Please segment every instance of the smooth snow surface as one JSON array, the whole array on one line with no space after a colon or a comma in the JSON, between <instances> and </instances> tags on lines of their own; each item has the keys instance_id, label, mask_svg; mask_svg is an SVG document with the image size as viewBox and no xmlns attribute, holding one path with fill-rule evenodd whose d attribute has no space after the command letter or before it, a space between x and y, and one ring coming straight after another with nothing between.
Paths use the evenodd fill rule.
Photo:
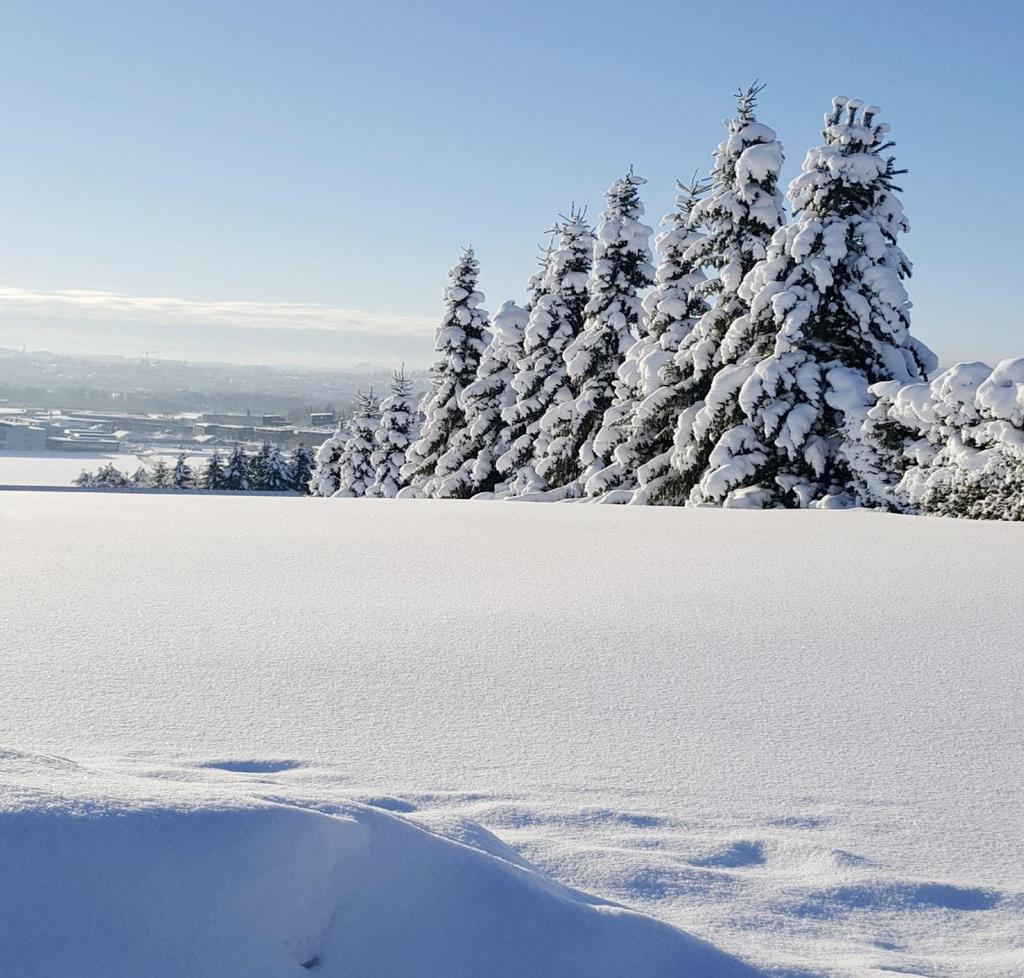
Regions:
<instances>
[{"instance_id":1,"label":"smooth snow surface","mask_svg":"<svg viewBox=\"0 0 1024 978\"><path fill-rule=\"evenodd\" d=\"M428 976L743 975L742 966L684 934L561 888L562 883L657 917L765 970L878 978L899 974L985 978L1024 975L1024 695L1023 527L850 512L749 512L594 506L174 495L0 493L1 740L11 749L0 771L0 975L37 976Z\"/></svg>"}]
</instances>

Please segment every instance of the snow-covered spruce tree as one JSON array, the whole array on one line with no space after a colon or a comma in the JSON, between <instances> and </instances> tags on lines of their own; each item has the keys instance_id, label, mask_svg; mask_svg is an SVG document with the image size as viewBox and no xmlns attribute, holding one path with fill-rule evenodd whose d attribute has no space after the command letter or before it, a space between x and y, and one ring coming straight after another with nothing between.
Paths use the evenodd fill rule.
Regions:
<instances>
[{"instance_id":1,"label":"snow-covered spruce tree","mask_svg":"<svg viewBox=\"0 0 1024 978\"><path fill-rule=\"evenodd\" d=\"M922 440L915 444L898 489L900 501L906 500L907 508L931 514L978 519L1024 520L1024 358L1004 360L993 369L982 363L960 363L943 372L928 385L917 384L904 387L889 399L889 420L920 435Z\"/></svg>"},{"instance_id":2,"label":"snow-covered spruce tree","mask_svg":"<svg viewBox=\"0 0 1024 978\"><path fill-rule=\"evenodd\" d=\"M268 491L282 492L291 490L293 486L293 475L290 464L278 447L272 447L263 464L263 471L264 479L263 488Z\"/></svg>"},{"instance_id":3,"label":"snow-covered spruce tree","mask_svg":"<svg viewBox=\"0 0 1024 978\"><path fill-rule=\"evenodd\" d=\"M586 480L607 463L595 452L593 443L605 412L615 398L617 368L637 337L642 308L638 292L653 283L654 270L650 262L649 238L653 230L639 220L644 213L637 189L646 182L630 170L626 177L616 181L605 195L606 205L597 230L583 329L565 348L566 373L574 396L572 401L557 405L546 413L540 424L550 438L535 470L550 486L562 486L566 496L580 496Z\"/></svg>"},{"instance_id":4,"label":"snow-covered spruce tree","mask_svg":"<svg viewBox=\"0 0 1024 978\"><path fill-rule=\"evenodd\" d=\"M545 477L558 467L558 459L547 454L551 435L542 426L543 416L574 399L566 371L564 352L583 327L589 277L595 239L585 219L585 211L572 208L568 217L562 217L552 230L557 236L557 244L548 254L545 270L530 304L529 315L523 335L523 357L518 361L511 384L516 396L514 403L503 410L502 416L510 430L510 447L498 460L498 468L507 479L508 492L512 495L543 491L553 487ZM551 416L551 428L560 424L557 413ZM536 470L539 459L543 460L544 477Z\"/></svg>"},{"instance_id":5,"label":"snow-covered spruce tree","mask_svg":"<svg viewBox=\"0 0 1024 978\"><path fill-rule=\"evenodd\" d=\"M452 435L467 425L462 403L462 393L475 379L481 357L490 339L487 323L487 312L479 306L485 297L476 290L479 272L479 264L471 248L466 248L449 274L450 282L444 292L444 315L435 332L435 345L439 358L432 370L432 386L419 407L424 418L420 437L410 445L400 473L409 486L402 494L436 496L445 473L437 473L438 462L448 449Z\"/></svg>"},{"instance_id":6,"label":"snow-covered spruce tree","mask_svg":"<svg viewBox=\"0 0 1024 978\"><path fill-rule=\"evenodd\" d=\"M236 444L230 454L224 474L224 488L233 491L248 491L252 488L249 479L249 463L241 445Z\"/></svg>"},{"instance_id":7,"label":"snow-covered spruce tree","mask_svg":"<svg viewBox=\"0 0 1024 978\"><path fill-rule=\"evenodd\" d=\"M262 491L267 488L268 466L272 451L272 447L268 441L263 441L258 451L247 458L248 488L253 491Z\"/></svg>"},{"instance_id":8,"label":"snow-covered spruce tree","mask_svg":"<svg viewBox=\"0 0 1024 978\"><path fill-rule=\"evenodd\" d=\"M337 430L317 448L315 455L315 461L309 482L309 491L311 495L323 497L333 496L339 485L341 460L347 438L347 432L343 423L339 423Z\"/></svg>"},{"instance_id":9,"label":"snow-covered spruce tree","mask_svg":"<svg viewBox=\"0 0 1024 978\"><path fill-rule=\"evenodd\" d=\"M225 488L226 480L222 456L219 451L215 449L206 462L200 477L200 484L204 489L217 490Z\"/></svg>"},{"instance_id":10,"label":"snow-covered spruce tree","mask_svg":"<svg viewBox=\"0 0 1024 978\"><path fill-rule=\"evenodd\" d=\"M810 150L789 191L795 221L774 235L767 256L748 276L742 288L750 300L750 314L735 322L724 344L745 352L737 363L728 356L689 428L677 437L676 452L683 471L702 470L691 496L692 501L757 507L850 505L857 499L845 433L851 416L858 419L870 401L867 387L890 379L906 383L924 379L936 364L933 354L909 335L909 301L902 281L911 266L895 242L907 225L892 181L897 172L892 157L883 157L889 126L875 122L878 109L839 96L825 118L824 145Z\"/></svg>"},{"instance_id":11,"label":"snow-covered spruce tree","mask_svg":"<svg viewBox=\"0 0 1024 978\"><path fill-rule=\"evenodd\" d=\"M313 460L309 451L302 442L299 442L292 454L289 464L289 468L291 479L289 488L301 494L307 494L311 491L309 485L312 474Z\"/></svg>"},{"instance_id":12,"label":"snow-covered spruce tree","mask_svg":"<svg viewBox=\"0 0 1024 978\"><path fill-rule=\"evenodd\" d=\"M132 484L126 474L114 466L112 462L108 462L98 468L96 473L84 470L73 480L72 484L82 488L128 488Z\"/></svg>"},{"instance_id":13,"label":"snow-covered spruce tree","mask_svg":"<svg viewBox=\"0 0 1024 978\"><path fill-rule=\"evenodd\" d=\"M404 368L394 373L392 381L390 395L381 402L379 423L374 436L375 447L370 458L374 473L373 481L366 494L370 496L393 499L406 484L401 474L407 450L419 433L420 418L416 402L412 395L412 381L405 376Z\"/></svg>"},{"instance_id":14,"label":"snow-covered spruce tree","mask_svg":"<svg viewBox=\"0 0 1024 978\"><path fill-rule=\"evenodd\" d=\"M366 494L374 479L374 468L371 458L375 448L374 436L379 422L379 404L371 389L368 394L358 393L353 408L353 414L347 425L347 436L340 456L337 488L333 494L337 497L360 497Z\"/></svg>"},{"instance_id":15,"label":"snow-covered spruce tree","mask_svg":"<svg viewBox=\"0 0 1024 978\"><path fill-rule=\"evenodd\" d=\"M482 356L475 380L464 389L461 399L465 420L465 426L453 433L448 448L438 461L436 468L438 483L434 494L439 498L466 498L481 493L492 493L501 487L497 461L510 446L510 430L501 413L514 402L515 392L511 385L516 364L522 355L522 334L528 318L528 311L509 300L503 303L491 321L491 339Z\"/></svg>"},{"instance_id":16,"label":"snow-covered spruce tree","mask_svg":"<svg viewBox=\"0 0 1024 978\"><path fill-rule=\"evenodd\" d=\"M907 393L920 395L922 389L924 400L928 399L928 385L923 383L906 386L899 381L884 381L868 386L862 404L849 406L846 415L845 439L842 451L847 459L854 488L858 499L876 508L884 508L894 512L910 513L919 511L903 487L903 478L911 468L916 468L936 454L918 425L905 423L897 409L897 402L905 402Z\"/></svg>"},{"instance_id":17,"label":"snow-covered spruce tree","mask_svg":"<svg viewBox=\"0 0 1024 978\"><path fill-rule=\"evenodd\" d=\"M157 457L152 470L151 483L154 488L168 488L172 483L172 478L171 471L162 457Z\"/></svg>"},{"instance_id":18,"label":"snow-covered spruce tree","mask_svg":"<svg viewBox=\"0 0 1024 978\"><path fill-rule=\"evenodd\" d=\"M129 481L132 488L145 488L151 485L151 476L147 469L143 466L138 466Z\"/></svg>"},{"instance_id":19,"label":"snow-covered spruce tree","mask_svg":"<svg viewBox=\"0 0 1024 978\"><path fill-rule=\"evenodd\" d=\"M684 259L695 269L707 269L714 273L697 290L697 294L712 303L682 342L673 360L677 369L672 385L677 393L680 412L676 427L675 444L670 454L673 473L660 468L638 471L639 489L633 501L670 505L683 503L703 471L710 444L690 445L691 424L719 371L746 354L741 340L744 318L749 310L749 297L741 286L748 274L765 255L773 235L785 222L782 196L778 189L778 178L783 162L783 150L774 130L756 120L756 100L763 87L755 83L737 94L737 114L727 122L727 136L715 150L709 195L693 206L690 225L706 232L688 247Z\"/></svg>"},{"instance_id":20,"label":"snow-covered spruce tree","mask_svg":"<svg viewBox=\"0 0 1024 978\"><path fill-rule=\"evenodd\" d=\"M174 488L182 489L195 487L195 481L192 469L187 462L187 456L183 453L179 453L171 474L171 481Z\"/></svg>"},{"instance_id":21,"label":"snow-covered spruce tree","mask_svg":"<svg viewBox=\"0 0 1024 978\"><path fill-rule=\"evenodd\" d=\"M605 412L602 427L595 438L595 451L613 461L587 481L586 490L590 496L605 495L609 501L657 502L671 468L669 461L677 417L686 402L680 389L681 374L673 358L708 306L701 293L707 279L687 254L702 238L691 216L707 186L695 177L688 185L677 183L676 207L660 221L665 230L655 238L659 261L655 275L656 287L643 299L645 333L628 351L618 370L618 394L615 403ZM633 493L642 472L644 489Z\"/></svg>"}]
</instances>

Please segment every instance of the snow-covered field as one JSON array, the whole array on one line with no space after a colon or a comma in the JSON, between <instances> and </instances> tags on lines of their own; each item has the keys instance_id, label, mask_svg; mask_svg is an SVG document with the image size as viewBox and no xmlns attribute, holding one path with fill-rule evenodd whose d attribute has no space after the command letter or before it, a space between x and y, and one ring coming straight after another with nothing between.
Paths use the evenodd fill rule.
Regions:
<instances>
[{"instance_id":1,"label":"snow-covered field","mask_svg":"<svg viewBox=\"0 0 1024 978\"><path fill-rule=\"evenodd\" d=\"M0 493L1 743L0 974L16 976L445 976L719 976L752 974L727 954L784 975L999 977L1024 974L1024 600L1024 527L842 512L749 512L594 506L247 497ZM564 889L565 885L651 916L661 924Z\"/></svg>"},{"instance_id":2,"label":"snow-covered field","mask_svg":"<svg viewBox=\"0 0 1024 978\"><path fill-rule=\"evenodd\" d=\"M140 456L126 453L76 453L50 452L39 454L8 452L0 452L0 487L12 486L68 487L83 470L94 471L109 462L129 475L143 464ZM172 465L177 456L175 451L161 453L150 453L147 457L156 458L158 454ZM191 465L202 461L204 457L191 455L187 459Z\"/></svg>"}]
</instances>

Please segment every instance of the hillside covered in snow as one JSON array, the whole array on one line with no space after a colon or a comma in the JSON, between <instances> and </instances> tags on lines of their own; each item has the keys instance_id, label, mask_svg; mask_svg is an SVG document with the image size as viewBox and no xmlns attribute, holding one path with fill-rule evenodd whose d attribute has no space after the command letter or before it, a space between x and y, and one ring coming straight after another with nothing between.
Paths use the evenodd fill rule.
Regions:
<instances>
[{"instance_id":1,"label":"hillside covered in snow","mask_svg":"<svg viewBox=\"0 0 1024 978\"><path fill-rule=\"evenodd\" d=\"M1 493L3 550L0 804L0 972L26 978L45 975L251 978L282 975L734 976L765 974L1012 976L1024 971L1024 864L1020 848L1023 706L1020 694L1024 527L859 512L749 512L594 506L503 506L457 502L30 493Z\"/></svg>"}]
</instances>

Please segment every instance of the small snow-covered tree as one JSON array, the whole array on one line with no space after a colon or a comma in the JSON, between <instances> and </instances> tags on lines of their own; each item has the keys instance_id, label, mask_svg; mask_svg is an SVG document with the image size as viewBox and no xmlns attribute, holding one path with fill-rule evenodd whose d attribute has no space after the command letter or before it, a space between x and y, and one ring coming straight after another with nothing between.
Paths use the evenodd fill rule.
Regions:
<instances>
[{"instance_id":1,"label":"small snow-covered tree","mask_svg":"<svg viewBox=\"0 0 1024 978\"><path fill-rule=\"evenodd\" d=\"M226 480L223 459L219 451L215 449L208 458L200 476L200 484L203 488L211 490L220 490L226 488Z\"/></svg>"},{"instance_id":2,"label":"small snow-covered tree","mask_svg":"<svg viewBox=\"0 0 1024 978\"><path fill-rule=\"evenodd\" d=\"M323 497L332 497L339 487L341 460L347 438L347 433L342 424L337 430L316 449L315 461L309 483L309 491L311 495Z\"/></svg>"},{"instance_id":3,"label":"small snow-covered tree","mask_svg":"<svg viewBox=\"0 0 1024 978\"><path fill-rule=\"evenodd\" d=\"M143 466L138 466L130 478L130 484L132 488L144 488L151 485L151 476L147 469Z\"/></svg>"},{"instance_id":4,"label":"small snow-covered tree","mask_svg":"<svg viewBox=\"0 0 1024 978\"><path fill-rule=\"evenodd\" d=\"M195 487L195 481L192 469L188 464L187 457L184 453L179 453L171 474L171 479L173 487L178 489L191 488Z\"/></svg>"},{"instance_id":5,"label":"small snow-covered tree","mask_svg":"<svg viewBox=\"0 0 1024 978\"><path fill-rule=\"evenodd\" d=\"M543 458L538 461L537 472L550 485L563 485L568 495L580 495L584 481L607 464L594 450L594 439L606 411L616 396L616 372L624 354L637 338L642 309L639 292L653 283L654 270L650 263L649 240L652 230L640 220L644 212L638 188L646 182L630 170L626 177L616 181L605 195L606 203L597 231L583 328L564 350L566 372L574 397L548 411L541 423L549 437Z\"/></svg>"},{"instance_id":6,"label":"small snow-covered tree","mask_svg":"<svg viewBox=\"0 0 1024 978\"><path fill-rule=\"evenodd\" d=\"M439 498L467 498L478 493L492 493L499 487L501 478L496 462L509 447L510 430L501 413L514 402L515 392L511 385L516 364L522 355L522 334L528 318L528 311L509 300L503 303L491 321L491 339L482 356L475 380L463 390L461 401L466 421L464 427L452 433L448 448L438 461L436 468L438 483L434 494Z\"/></svg>"},{"instance_id":7,"label":"small snow-covered tree","mask_svg":"<svg viewBox=\"0 0 1024 978\"><path fill-rule=\"evenodd\" d=\"M107 462L98 469L91 483L92 487L107 488L126 488L130 485L129 480L126 474L115 466L112 462Z\"/></svg>"},{"instance_id":8,"label":"small snow-covered tree","mask_svg":"<svg viewBox=\"0 0 1024 978\"><path fill-rule=\"evenodd\" d=\"M375 448L370 457L374 472L373 482L366 495L384 498L394 498L406 484L401 474L407 450L418 434L420 418L416 402L412 395L412 381L405 375L404 367L395 373L392 380L390 395L381 402L379 423L374 436Z\"/></svg>"},{"instance_id":9,"label":"small snow-covered tree","mask_svg":"<svg viewBox=\"0 0 1024 978\"><path fill-rule=\"evenodd\" d=\"M552 228L558 242L548 255L542 279L536 283L523 336L523 355L517 363L511 385L515 393L515 401L501 412L509 428L510 446L498 460L498 468L508 480L508 492L514 495L551 489L547 476L560 477L560 458L548 454L550 435L543 427L542 419L551 411L550 427L554 429L560 424L556 408L572 401L574 396L566 373L565 350L582 329L587 298L587 284L592 263L594 236L585 220L585 211L573 209Z\"/></svg>"},{"instance_id":10,"label":"small snow-covered tree","mask_svg":"<svg viewBox=\"0 0 1024 978\"><path fill-rule=\"evenodd\" d=\"M247 457L248 488L252 491L262 491L267 488L268 466L273 447L264 439L258 451Z\"/></svg>"},{"instance_id":11,"label":"small snow-covered tree","mask_svg":"<svg viewBox=\"0 0 1024 978\"><path fill-rule=\"evenodd\" d=\"M452 436L467 424L462 402L463 391L475 380L481 356L491 337L487 328L487 313L481 306L484 296L476 289L479 273L479 264L471 248L466 248L450 273L450 283L444 291L444 315L435 332L435 347L440 357L433 367L431 389L420 404L424 420L420 437L410 445L400 474L418 495L436 496L445 473L437 473L438 462L448 450Z\"/></svg>"},{"instance_id":12,"label":"small snow-covered tree","mask_svg":"<svg viewBox=\"0 0 1024 978\"><path fill-rule=\"evenodd\" d=\"M656 287L644 298L644 334L631 346L618 370L618 398L605 413L602 426L595 439L596 453L614 460L591 477L585 486L588 495L595 496L614 492L615 501L659 502L671 470L669 459L677 417L685 403L680 371L673 357L708 307L701 293L707 279L688 254L702 239L691 217L707 187L695 177L689 185L677 184L676 207L660 221L663 228L655 243L659 258L655 276ZM632 493L639 480L643 490Z\"/></svg>"},{"instance_id":13,"label":"small snow-covered tree","mask_svg":"<svg viewBox=\"0 0 1024 978\"><path fill-rule=\"evenodd\" d=\"M293 475L290 464L278 447L273 446L263 464L264 480L263 488L268 491L284 492L293 489Z\"/></svg>"},{"instance_id":14,"label":"small snow-covered tree","mask_svg":"<svg viewBox=\"0 0 1024 978\"><path fill-rule=\"evenodd\" d=\"M90 470L83 469L77 477L72 480L72 484L81 488L92 488L95 482L95 474Z\"/></svg>"},{"instance_id":15,"label":"small snow-covered tree","mask_svg":"<svg viewBox=\"0 0 1024 978\"><path fill-rule=\"evenodd\" d=\"M909 302L902 280L909 272L909 263L895 242L907 226L893 181L896 172L892 157L883 157L889 126L876 122L877 108L838 97L825 117L824 145L810 150L789 191L795 220L773 236L767 257L752 270L743 287L750 300L750 312L735 323L728 343L746 355L718 370L704 403L676 447L683 469L707 459L692 495L694 501L750 506L850 505L856 498L845 432L849 416L859 417L870 400L868 386L890 380L908 383L925 379L936 362L933 354L909 334Z\"/></svg>"},{"instance_id":16,"label":"small snow-covered tree","mask_svg":"<svg viewBox=\"0 0 1024 978\"><path fill-rule=\"evenodd\" d=\"M309 451L302 442L299 442L292 454L289 464L291 478L289 488L302 494L308 494L310 490L310 481L312 476L313 460Z\"/></svg>"},{"instance_id":17,"label":"small snow-covered tree","mask_svg":"<svg viewBox=\"0 0 1024 978\"><path fill-rule=\"evenodd\" d=\"M249 491L252 487L249 480L250 466L241 445L236 444L230 454L224 475L224 488L233 491Z\"/></svg>"},{"instance_id":18,"label":"small snow-covered tree","mask_svg":"<svg viewBox=\"0 0 1024 978\"><path fill-rule=\"evenodd\" d=\"M338 485L333 495L337 497L363 497L373 482L374 468L371 459L375 446L374 437L379 421L379 407L371 389L368 394L357 394L352 417L347 424L347 434L339 461Z\"/></svg>"},{"instance_id":19,"label":"small snow-covered tree","mask_svg":"<svg viewBox=\"0 0 1024 978\"><path fill-rule=\"evenodd\" d=\"M896 489L897 506L902 502L908 510L938 515L980 519L1024 520L1024 358L1003 360L993 369L982 363L958 363L927 384L920 383L902 387L893 395L881 391L875 408L888 403L887 418L905 431L909 429L921 438L903 450L902 478Z\"/></svg>"},{"instance_id":20,"label":"small snow-covered tree","mask_svg":"<svg viewBox=\"0 0 1024 978\"><path fill-rule=\"evenodd\" d=\"M170 469L162 457L158 457L153 465L151 477L151 483L154 488L168 488L172 483L172 474Z\"/></svg>"},{"instance_id":21,"label":"small snow-covered tree","mask_svg":"<svg viewBox=\"0 0 1024 978\"><path fill-rule=\"evenodd\" d=\"M853 490L859 500L868 506L904 513L916 512L917 508L903 488L903 479L907 472L935 454L916 424L907 425L897 409L897 401L903 406L916 389L928 390L924 383L907 386L898 381L884 381L868 386L861 401L854 400L846 405L845 439L842 451L848 462Z\"/></svg>"}]
</instances>

